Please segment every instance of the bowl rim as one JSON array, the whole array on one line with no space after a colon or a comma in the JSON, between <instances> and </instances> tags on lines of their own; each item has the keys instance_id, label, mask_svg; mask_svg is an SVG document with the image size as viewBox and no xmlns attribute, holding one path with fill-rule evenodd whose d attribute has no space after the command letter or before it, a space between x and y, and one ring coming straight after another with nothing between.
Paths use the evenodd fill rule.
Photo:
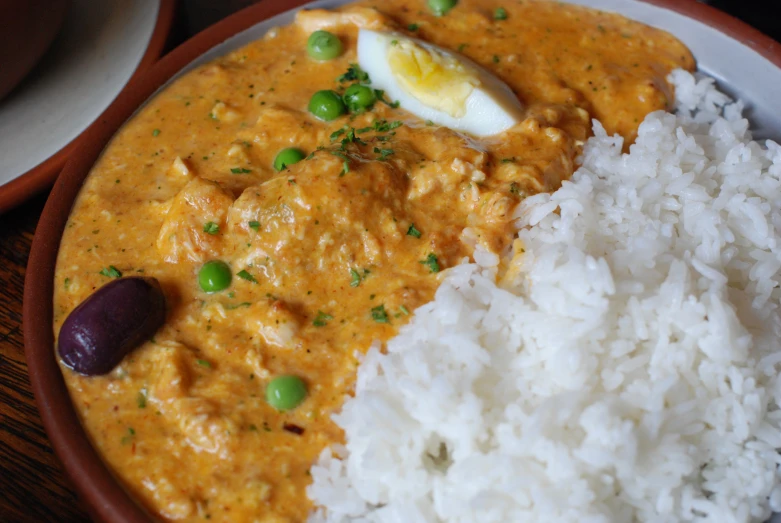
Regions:
<instances>
[{"instance_id":1,"label":"bowl rim","mask_svg":"<svg viewBox=\"0 0 781 523\"><path fill-rule=\"evenodd\" d=\"M15 207L52 184L65 165L69 157L87 137L89 130L89 126L59 150L42 162L8 182L0 186L0 215ZM159 0L158 14L153 31L144 54L127 82L126 86L133 82L159 60L162 55L173 26L173 22L178 0ZM106 111L95 119L100 120Z\"/></svg>"},{"instance_id":2,"label":"bowl rim","mask_svg":"<svg viewBox=\"0 0 781 523\"><path fill-rule=\"evenodd\" d=\"M54 352L53 307L54 272L60 240L73 203L88 173L113 135L149 97L188 64L218 44L268 18L302 6L308 0L262 0L233 14L191 38L167 55L127 87L88 130L57 180L44 208L34 238L26 272L23 307L25 352L31 384L44 426L56 453L90 515L98 521L125 522L145 522L151 519L149 513L131 497L98 455L81 424L70 397ZM781 69L781 44L741 21L708 5L692 0L639 0L678 13L709 26L750 48Z\"/></svg>"}]
</instances>

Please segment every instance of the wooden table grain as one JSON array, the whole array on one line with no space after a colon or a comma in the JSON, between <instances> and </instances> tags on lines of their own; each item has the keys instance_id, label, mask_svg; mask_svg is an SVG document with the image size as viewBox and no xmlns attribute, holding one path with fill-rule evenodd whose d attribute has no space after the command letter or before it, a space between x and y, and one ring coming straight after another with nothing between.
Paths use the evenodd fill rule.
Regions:
<instances>
[{"instance_id":1,"label":"wooden table grain","mask_svg":"<svg viewBox=\"0 0 781 523\"><path fill-rule=\"evenodd\" d=\"M43 193L14 210L0 217L0 520L7 522L70 522L89 521L86 513L64 474L60 464L53 452L41 422L28 379L23 347L22 322L22 299L26 265L35 228L46 198ZM32 317L24 321L36 321Z\"/></svg>"},{"instance_id":2,"label":"wooden table grain","mask_svg":"<svg viewBox=\"0 0 781 523\"><path fill-rule=\"evenodd\" d=\"M14 210L0 216L0 523L49 522L80 522L89 520L87 514L72 487L51 447L42 425L29 383L23 349L22 319L22 299L27 260L35 228L48 194L41 194ZM236 10L258 0L181 0L178 24L179 35L172 42L180 41ZM781 16L767 16L763 3L750 0L700 0L727 11L757 26L781 42ZM36 318L24 318L24 321L36 322ZM773 9L781 9L781 3Z\"/></svg>"}]
</instances>

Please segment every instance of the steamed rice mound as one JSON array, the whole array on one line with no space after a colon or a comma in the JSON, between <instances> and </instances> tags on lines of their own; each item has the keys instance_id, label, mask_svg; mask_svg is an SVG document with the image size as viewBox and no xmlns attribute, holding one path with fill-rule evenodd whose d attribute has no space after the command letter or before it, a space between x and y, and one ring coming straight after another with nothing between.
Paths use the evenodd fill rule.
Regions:
<instances>
[{"instance_id":1,"label":"steamed rice mound","mask_svg":"<svg viewBox=\"0 0 781 523\"><path fill-rule=\"evenodd\" d=\"M478 251L475 262L451 268L434 301L418 309L412 322L387 344L386 354L373 347L359 368L356 390L336 419L346 434L346 447L327 450L313 471L310 495L321 508L312 521L433 522L503 522L764 521L781 506L778 449L781 445L780 319L781 219L781 146L752 142L740 103L733 104L707 80L676 70L677 115L658 112L648 115L629 154L621 154L622 139L607 136L598 122L584 150L581 169L556 192L527 198L517 209L519 240L509 261Z\"/></svg>"}]
</instances>

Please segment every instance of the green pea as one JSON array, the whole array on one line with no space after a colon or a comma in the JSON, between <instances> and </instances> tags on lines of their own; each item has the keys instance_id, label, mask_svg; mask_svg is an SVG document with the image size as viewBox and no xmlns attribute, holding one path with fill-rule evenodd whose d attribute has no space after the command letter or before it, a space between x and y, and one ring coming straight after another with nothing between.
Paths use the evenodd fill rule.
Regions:
<instances>
[{"instance_id":1,"label":"green pea","mask_svg":"<svg viewBox=\"0 0 781 523\"><path fill-rule=\"evenodd\" d=\"M309 56L317 60L330 60L337 57L342 54L343 48L341 40L335 35L327 31L319 30L312 33L309 37L307 43L307 51Z\"/></svg>"},{"instance_id":2,"label":"green pea","mask_svg":"<svg viewBox=\"0 0 781 523\"><path fill-rule=\"evenodd\" d=\"M286 148L279 151L274 160L273 165L276 171L280 171L300 161L305 158L305 154L300 149L294 148Z\"/></svg>"},{"instance_id":3,"label":"green pea","mask_svg":"<svg viewBox=\"0 0 781 523\"><path fill-rule=\"evenodd\" d=\"M311 97L308 108L311 113L316 117L325 121L331 121L346 113L346 107L339 94L331 90L322 90L317 92Z\"/></svg>"},{"instance_id":4,"label":"green pea","mask_svg":"<svg viewBox=\"0 0 781 523\"><path fill-rule=\"evenodd\" d=\"M286 411L294 409L302 403L307 395L307 390L306 386L302 380L296 376L288 375L277 377L271 380L266 387L266 400L271 406L280 411Z\"/></svg>"},{"instance_id":5,"label":"green pea","mask_svg":"<svg viewBox=\"0 0 781 523\"><path fill-rule=\"evenodd\" d=\"M231 283L232 277L231 269L225 262L218 260L213 260L204 264L201 268L198 275L199 284L202 290L208 293L212 293L221 291L229 287Z\"/></svg>"},{"instance_id":6,"label":"green pea","mask_svg":"<svg viewBox=\"0 0 781 523\"><path fill-rule=\"evenodd\" d=\"M352 84L345 92L343 96L343 100L350 112L361 112L369 109L377 100L374 90L364 85L356 84Z\"/></svg>"},{"instance_id":7,"label":"green pea","mask_svg":"<svg viewBox=\"0 0 781 523\"><path fill-rule=\"evenodd\" d=\"M428 4L429 8L433 11L436 16L442 16L457 5L457 0L428 0Z\"/></svg>"}]
</instances>

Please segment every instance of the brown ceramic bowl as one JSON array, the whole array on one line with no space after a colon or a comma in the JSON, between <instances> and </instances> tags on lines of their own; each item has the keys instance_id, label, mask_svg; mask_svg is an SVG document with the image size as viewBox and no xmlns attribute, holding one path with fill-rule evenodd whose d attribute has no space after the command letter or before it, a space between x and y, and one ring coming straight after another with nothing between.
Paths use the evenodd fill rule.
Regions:
<instances>
[{"instance_id":1,"label":"brown ceramic bowl","mask_svg":"<svg viewBox=\"0 0 781 523\"><path fill-rule=\"evenodd\" d=\"M70 0L0 0L0 103L11 101L28 83L21 84L18 90L13 89L33 67L57 34L65 18L66 22L63 32L68 33L69 17L74 17L75 13L68 13L68 4L73 9L84 8L84 2L74 2ZM4 183L0 180L0 214L19 204L52 184L68 158L86 135L86 131L77 135L68 143L35 166ZM145 71L160 58L172 27L177 0L160 0L157 18L146 48L129 81ZM29 76L37 76L35 71Z\"/></svg>"},{"instance_id":2,"label":"brown ceramic bowl","mask_svg":"<svg viewBox=\"0 0 781 523\"><path fill-rule=\"evenodd\" d=\"M23 307L25 347L31 382L45 427L55 450L90 513L97 520L109 522L140 522L149 520L149 515L132 499L100 459L83 429L73 407L55 355L52 318L54 270L61 236L72 205L86 176L111 138L129 117L159 88L194 61L208 59L259 37L270 25L286 22L289 18L282 18L254 27L260 22L302 4L303 0L265 0L234 15L204 31L169 54L141 78L124 91L89 131L87 138L72 156L58 180L47 203L37 229L28 265ZM781 85L781 48L774 41L748 26L714 9L691 0L574 0L579 3L606 8L669 30L685 41L702 60L706 71L724 80L721 86L730 88L754 104L756 120L770 133L777 133L781 128L781 109L764 118L764 108L774 109L775 85ZM767 89L757 91L741 85L745 74L752 74L767 81ZM339 0L327 0L317 4L330 6L346 3Z\"/></svg>"},{"instance_id":3,"label":"brown ceramic bowl","mask_svg":"<svg viewBox=\"0 0 781 523\"><path fill-rule=\"evenodd\" d=\"M0 62L4 65L0 71L0 100L12 90L32 69L52 43L63 22L69 0L30 0L22 2L15 0L0 0Z\"/></svg>"}]
</instances>

